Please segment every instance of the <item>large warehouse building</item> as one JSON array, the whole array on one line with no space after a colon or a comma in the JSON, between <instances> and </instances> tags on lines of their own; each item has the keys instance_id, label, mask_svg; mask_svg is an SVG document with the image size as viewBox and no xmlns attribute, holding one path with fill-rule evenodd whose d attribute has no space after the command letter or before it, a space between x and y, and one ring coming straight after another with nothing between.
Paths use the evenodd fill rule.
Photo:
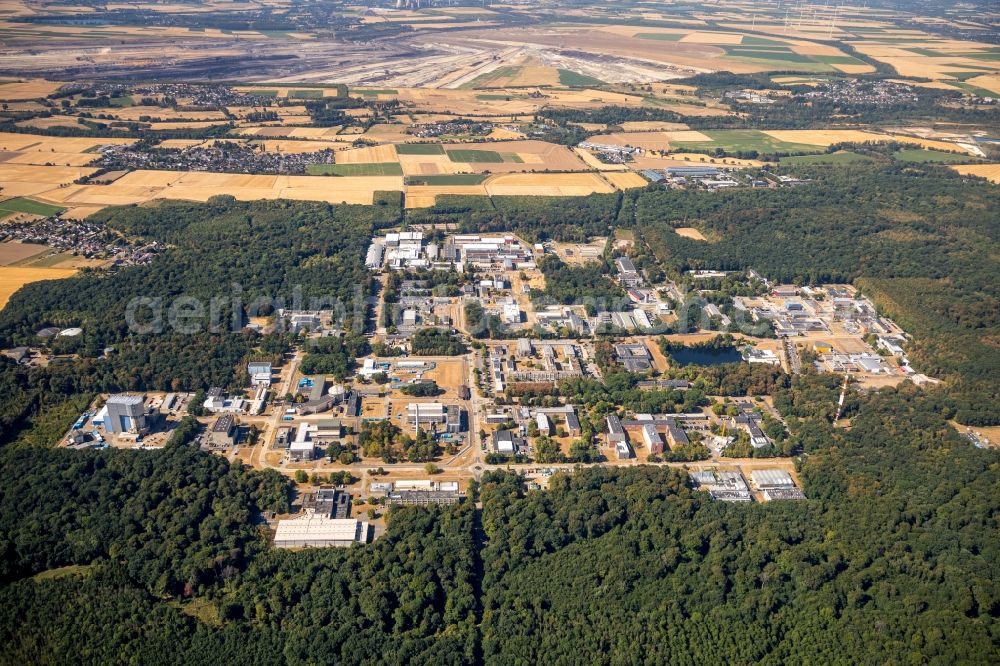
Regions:
<instances>
[{"instance_id":1,"label":"large warehouse building","mask_svg":"<svg viewBox=\"0 0 1000 666\"><path fill-rule=\"evenodd\" d=\"M355 543L367 543L370 539L370 528L368 523L352 519L337 519L315 513L308 513L301 517L278 521L274 543L276 547L285 548L310 547L345 547Z\"/></svg>"}]
</instances>

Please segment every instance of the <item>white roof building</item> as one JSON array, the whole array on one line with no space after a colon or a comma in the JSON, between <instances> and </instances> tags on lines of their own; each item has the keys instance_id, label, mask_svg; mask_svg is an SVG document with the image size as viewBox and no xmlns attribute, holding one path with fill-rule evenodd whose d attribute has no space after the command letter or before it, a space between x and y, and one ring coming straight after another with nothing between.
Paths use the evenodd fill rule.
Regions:
<instances>
[{"instance_id":1,"label":"white roof building","mask_svg":"<svg viewBox=\"0 0 1000 666\"><path fill-rule=\"evenodd\" d=\"M761 489L770 488L794 488L795 485L790 475L787 471L779 469L762 469L752 471L751 475L754 485Z\"/></svg>"},{"instance_id":2,"label":"white roof building","mask_svg":"<svg viewBox=\"0 0 1000 666\"><path fill-rule=\"evenodd\" d=\"M362 522L355 519L336 519L312 513L308 513L302 517L278 521L274 543L276 547L283 548L308 547L345 547L355 543L367 543L369 539L369 526L367 522Z\"/></svg>"}]
</instances>

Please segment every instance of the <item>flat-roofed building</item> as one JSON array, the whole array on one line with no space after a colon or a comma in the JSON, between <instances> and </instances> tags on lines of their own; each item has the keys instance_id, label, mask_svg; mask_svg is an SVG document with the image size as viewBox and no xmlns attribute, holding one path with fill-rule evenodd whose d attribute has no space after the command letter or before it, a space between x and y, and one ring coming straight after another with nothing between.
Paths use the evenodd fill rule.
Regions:
<instances>
[{"instance_id":1,"label":"flat-roofed building","mask_svg":"<svg viewBox=\"0 0 1000 666\"><path fill-rule=\"evenodd\" d=\"M551 435L551 422L546 414L540 412L535 415L536 424L540 435Z\"/></svg>"},{"instance_id":2,"label":"flat-roofed building","mask_svg":"<svg viewBox=\"0 0 1000 666\"><path fill-rule=\"evenodd\" d=\"M614 444L621 442L627 442L627 436L618 416L614 414L612 414L606 417L606 422L608 430L608 439L609 443Z\"/></svg>"},{"instance_id":3,"label":"flat-roofed building","mask_svg":"<svg viewBox=\"0 0 1000 666\"><path fill-rule=\"evenodd\" d=\"M411 505L422 506L434 504L457 504L463 499L459 493L452 491L428 490L394 490L386 495L385 502L386 506L407 506Z\"/></svg>"},{"instance_id":4,"label":"flat-roofed building","mask_svg":"<svg viewBox=\"0 0 1000 666\"><path fill-rule=\"evenodd\" d=\"M689 439L685 431L673 420L667 420L666 427L667 437L671 447L678 447L690 444Z\"/></svg>"},{"instance_id":5,"label":"flat-roofed building","mask_svg":"<svg viewBox=\"0 0 1000 666\"><path fill-rule=\"evenodd\" d=\"M615 451L617 459L622 460L630 459L635 455L627 442L623 441L615 442Z\"/></svg>"},{"instance_id":6,"label":"flat-roofed building","mask_svg":"<svg viewBox=\"0 0 1000 666\"><path fill-rule=\"evenodd\" d=\"M253 361L248 363L248 372L252 386L269 386L271 383L272 363L264 361Z\"/></svg>"},{"instance_id":7,"label":"flat-roofed building","mask_svg":"<svg viewBox=\"0 0 1000 666\"><path fill-rule=\"evenodd\" d=\"M771 488L794 488L795 484L789 473L781 469L759 469L751 472L752 483L760 489Z\"/></svg>"},{"instance_id":8,"label":"flat-roofed building","mask_svg":"<svg viewBox=\"0 0 1000 666\"><path fill-rule=\"evenodd\" d=\"M659 454L664 452L664 443L662 438L656 429L656 426L652 423L647 423L642 426L642 437L651 454Z\"/></svg>"},{"instance_id":9,"label":"flat-roofed building","mask_svg":"<svg viewBox=\"0 0 1000 666\"><path fill-rule=\"evenodd\" d=\"M231 447L235 442L235 420L233 414L223 414L216 419L209 432L209 440L212 446L219 447Z\"/></svg>"},{"instance_id":10,"label":"flat-roofed building","mask_svg":"<svg viewBox=\"0 0 1000 666\"><path fill-rule=\"evenodd\" d=\"M283 548L316 547L346 547L356 543L368 543L370 536L370 524L354 519L338 519L314 513L308 513L304 516L278 521L274 543L276 547Z\"/></svg>"}]
</instances>

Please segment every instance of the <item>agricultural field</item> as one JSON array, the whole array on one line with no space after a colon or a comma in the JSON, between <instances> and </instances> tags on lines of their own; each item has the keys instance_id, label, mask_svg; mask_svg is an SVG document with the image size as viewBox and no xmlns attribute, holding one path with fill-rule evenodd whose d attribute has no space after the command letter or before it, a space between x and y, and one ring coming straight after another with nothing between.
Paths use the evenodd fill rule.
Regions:
<instances>
[{"instance_id":1,"label":"agricultural field","mask_svg":"<svg viewBox=\"0 0 1000 666\"><path fill-rule=\"evenodd\" d=\"M963 175L970 175L983 178L993 183L1000 184L1000 164L977 164L973 165L969 165L953 166L949 167Z\"/></svg>"},{"instance_id":2,"label":"agricultural field","mask_svg":"<svg viewBox=\"0 0 1000 666\"><path fill-rule=\"evenodd\" d=\"M0 266L0 308L4 307L15 292L26 284L45 280L60 279L72 276L76 273L76 269L47 268Z\"/></svg>"},{"instance_id":3,"label":"agricultural field","mask_svg":"<svg viewBox=\"0 0 1000 666\"><path fill-rule=\"evenodd\" d=\"M399 163L389 162L382 163L359 163L337 164L314 164L308 165L307 170L308 175L356 176L395 176L404 174Z\"/></svg>"},{"instance_id":4,"label":"agricultural field","mask_svg":"<svg viewBox=\"0 0 1000 666\"><path fill-rule=\"evenodd\" d=\"M51 216L64 210L64 208L57 206L36 201L26 198L15 198L2 201L0 201L0 217L5 217L12 214L19 213L42 216Z\"/></svg>"},{"instance_id":5,"label":"agricultural field","mask_svg":"<svg viewBox=\"0 0 1000 666\"><path fill-rule=\"evenodd\" d=\"M0 244L0 266L6 266L26 260L45 252L49 250L46 245L30 243L8 242L4 242Z\"/></svg>"},{"instance_id":6,"label":"agricultural field","mask_svg":"<svg viewBox=\"0 0 1000 666\"><path fill-rule=\"evenodd\" d=\"M871 162L871 158L861 154L849 151L839 151L832 153L827 153L812 155L800 155L784 157L780 158L779 162L783 165L837 165L863 163Z\"/></svg>"}]
</instances>

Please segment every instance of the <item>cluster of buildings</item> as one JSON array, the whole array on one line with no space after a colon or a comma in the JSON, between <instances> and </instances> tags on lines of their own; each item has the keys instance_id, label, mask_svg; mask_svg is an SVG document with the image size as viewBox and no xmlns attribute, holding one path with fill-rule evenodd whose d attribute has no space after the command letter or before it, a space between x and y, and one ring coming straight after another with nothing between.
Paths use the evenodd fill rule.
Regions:
<instances>
[{"instance_id":1,"label":"cluster of buildings","mask_svg":"<svg viewBox=\"0 0 1000 666\"><path fill-rule=\"evenodd\" d=\"M389 232L383 237L374 237L367 251L365 263L370 270L389 268L394 270L415 269L435 269L464 271L467 264L481 270L496 268L511 270L535 267L533 250L513 235L485 236L471 234L450 236L442 243L433 242L425 243L423 233L418 231Z\"/></svg>"},{"instance_id":2,"label":"cluster of buildings","mask_svg":"<svg viewBox=\"0 0 1000 666\"><path fill-rule=\"evenodd\" d=\"M82 220L64 219L58 215L42 219L12 219L0 226L0 242L13 242L37 244L90 259L107 260L110 265L123 267L148 264L157 253L166 247L158 241L140 242L129 240L109 231L104 224Z\"/></svg>"},{"instance_id":3,"label":"cluster of buildings","mask_svg":"<svg viewBox=\"0 0 1000 666\"><path fill-rule=\"evenodd\" d=\"M582 351L576 344L538 341L522 338L517 341L515 353L511 356L505 346L491 346L487 362L494 393L503 393L509 384L553 383L565 379L581 376L584 370Z\"/></svg>"},{"instance_id":4,"label":"cluster of buildings","mask_svg":"<svg viewBox=\"0 0 1000 666\"><path fill-rule=\"evenodd\" d=\"M227 173L305 175L310 165L335 163L334 150L328 149L312 152L297 152L267 151L259 144L228 142L219 142L206 146L201 145L178 149L142 145L111 145L103 147L97 165L108 171L126 171L139 169Z\"/></svg>"},{"instance_id":5,"label":"cluster of buildings","mask_svg":"<svg viewBox=\"0 0 1000 666\"><path fill-rule=\"evenodd\" d=\"M419 480L400 480L392 482L371 481L368 488L370 497L379 497L386 506L423 506L435 504L457 504L464 500L464 495L460 492L459 481L438 481L423 479Z\"/></svg>"},{"instance_id":6,"label":"cluster of buildings","mask_svg":"<svg viewBox=\"0 0 1000 666\"><path fill-rule=\"evenodd\" d=\"M754 496L744 476L738 471L703 470L690 473L692 480L698 489L708 491L713 499L734 502L750 502L754 500ZM781 469L758 469L750 472L754 488L759 492L762 501L785 500L805 500L805 495L796 485L788 472Z\"/></svg>"},{"instance_id":7,"label":"cluster of buildings","mask_svg":"<svg viewBox=\"0 0 1000 666\"><path fill-rule=\"evenodd\" d=\"M322 486L315 490L304 494L302 498L303 516L278 521L274 541L275 546L281 548L325 547L346 547L356 543L368 543L372 537L372 530L369 523L350 518L351 508L351 497L349 493L332 486Z\"/></svg>"},{"instance_id":8,"label":"cluster of buildings","mask_svg":"<svg viewBox=\"0 0 1000 666\"><path fill-rule=\"evenodd\" d=\"M420 138L432 138L444 135L461 135L484 136L493 132L495 126L489 122L478 122L467 120L456 120L433 123L412 124L406 129L407 133Z\"/></svg>"}]
</instances>

